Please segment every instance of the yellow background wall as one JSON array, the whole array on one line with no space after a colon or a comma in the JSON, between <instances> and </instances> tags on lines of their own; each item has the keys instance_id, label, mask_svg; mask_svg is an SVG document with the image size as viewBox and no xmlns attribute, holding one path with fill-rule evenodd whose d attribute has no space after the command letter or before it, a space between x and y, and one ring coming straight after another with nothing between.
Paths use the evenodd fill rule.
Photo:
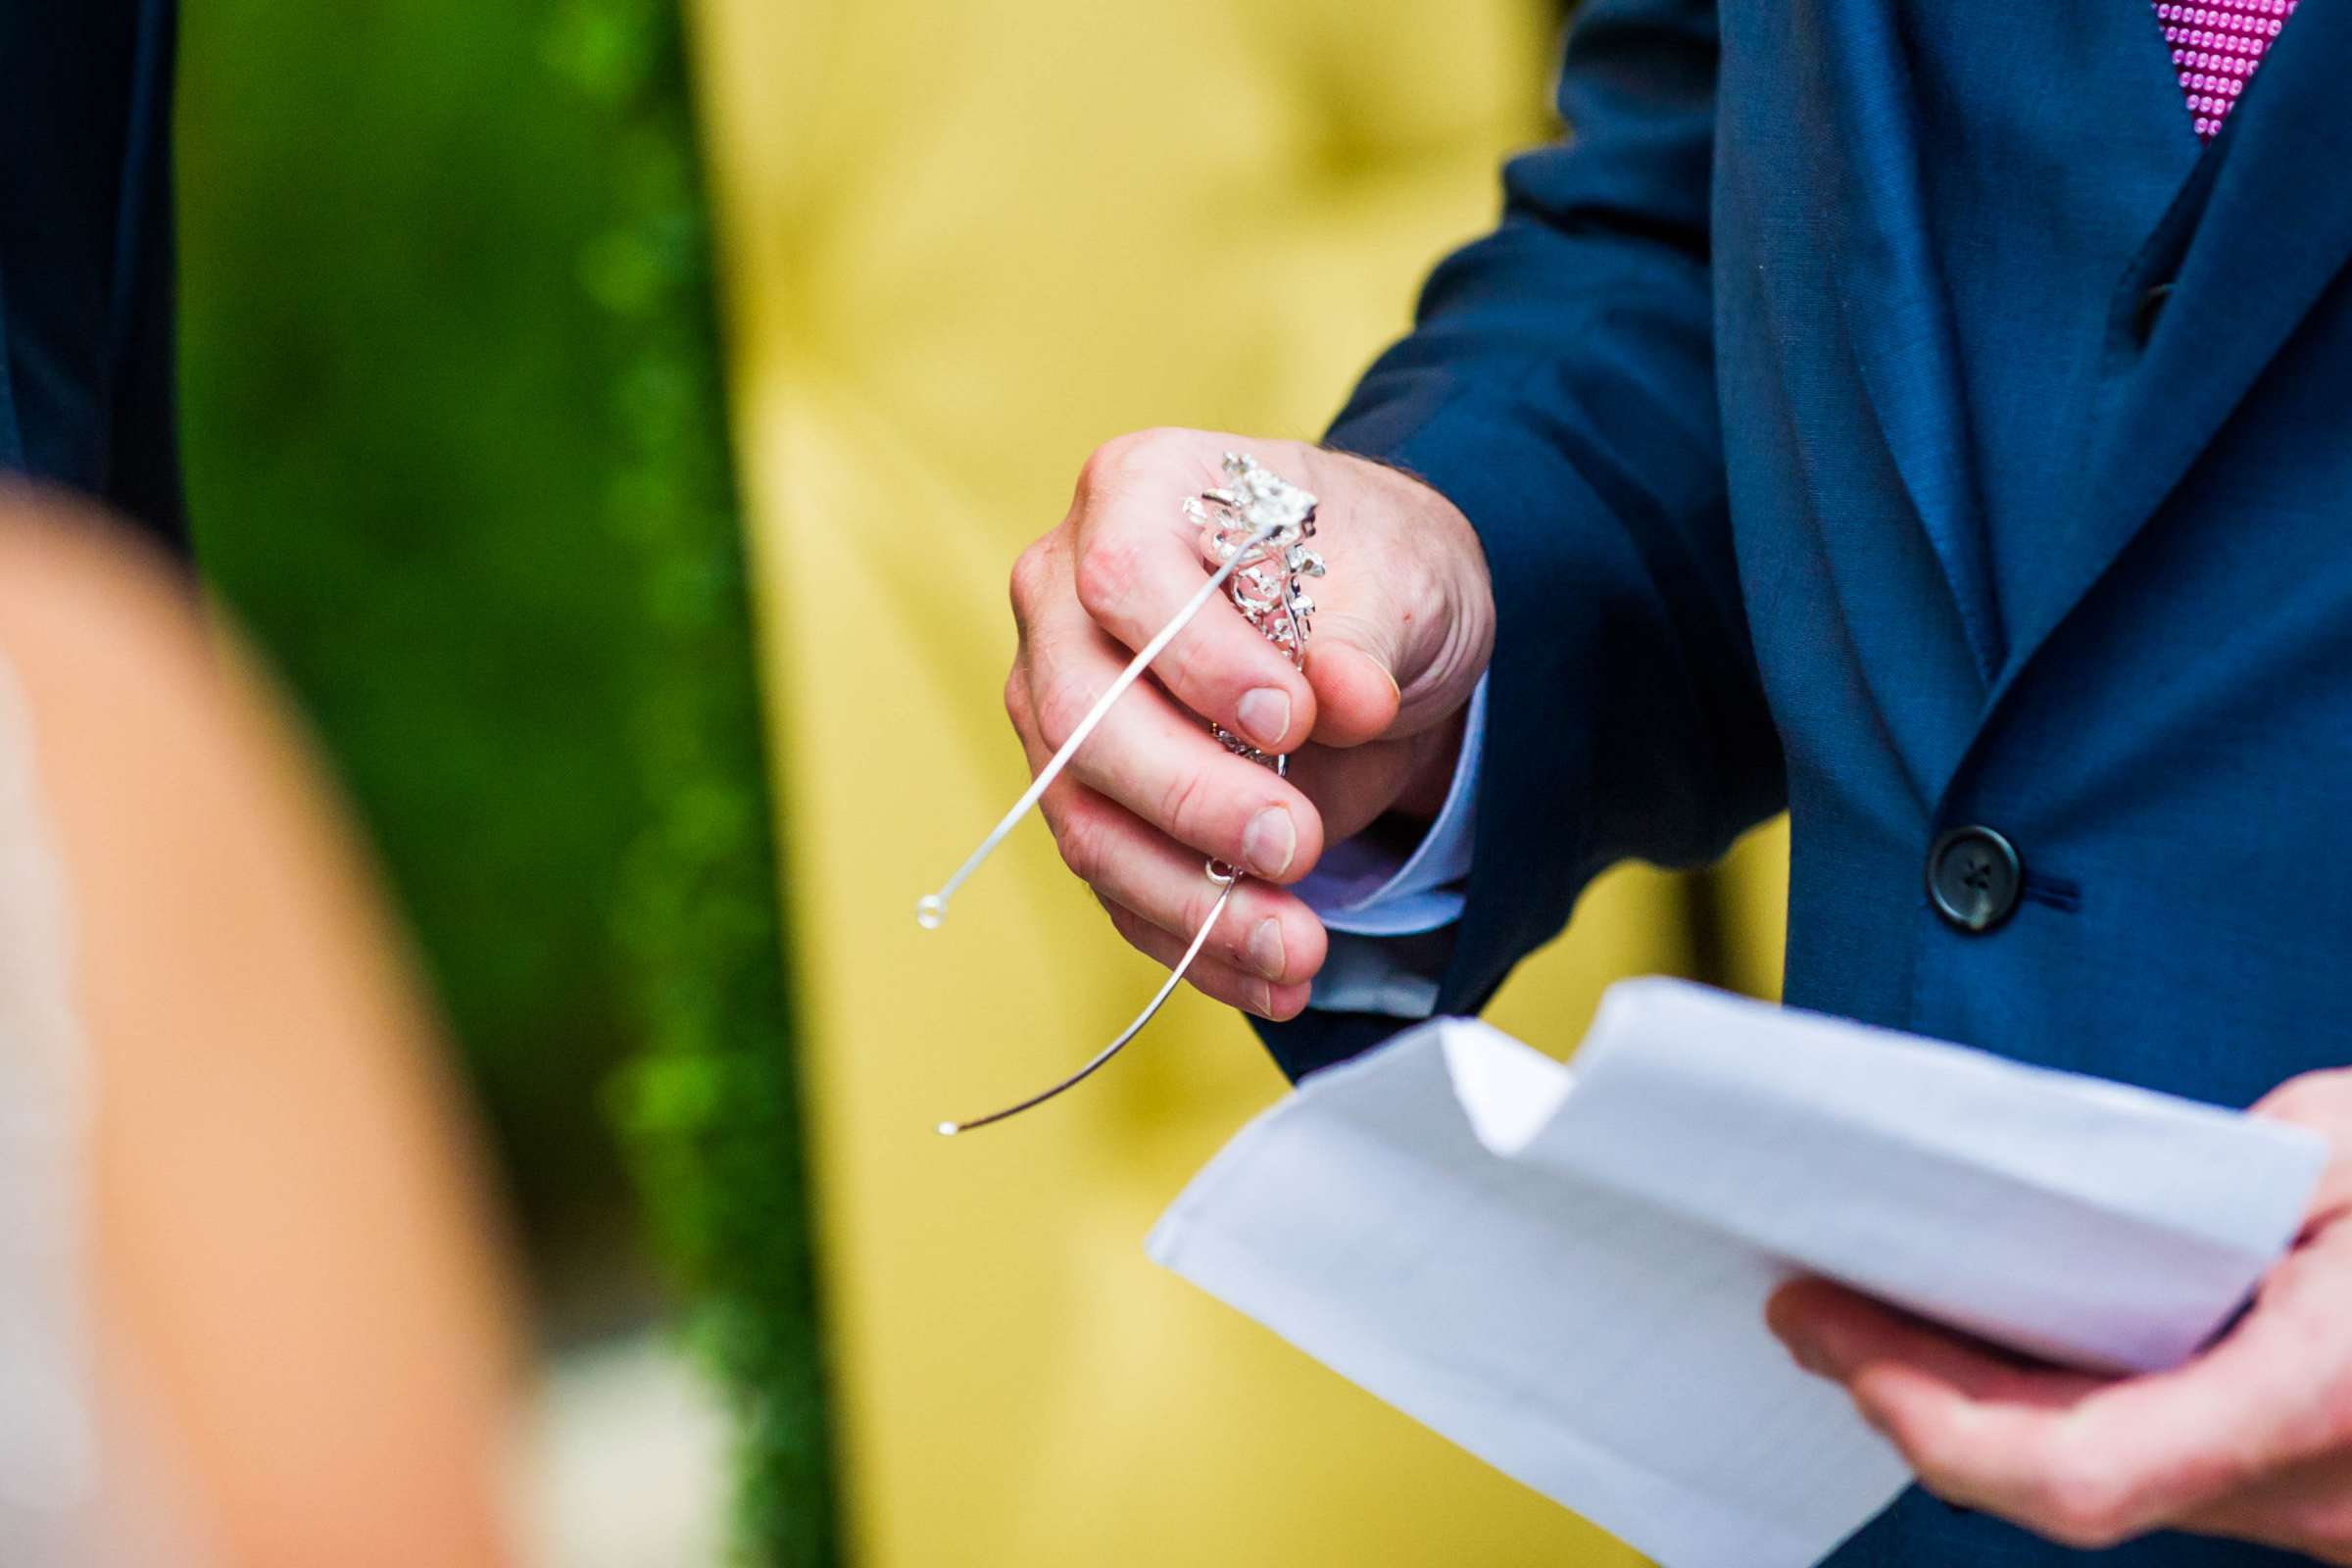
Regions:
<instances>
[{"instance_id":1,"label":"yellow background wall","mask_svg":"<svg viewBox=\"0 0 2352 1568\"><path fill-rule=\"evenodd\" d=\"M1371 355L1405 323L1415 282L1439 254L1492 220L1498 157L1545 135L1553 8L1531 0L1293 0L1279 7L1174 0L698 0L696 42L724 248L740 452L755 533L845 1470L854 1546L862 1564L1628 1564L1626 1548L1483 1467L1146 1262L1140 1239L1188 1175L1283 1086L1240 1021L1187 993L1114 1069L1049 1112L949 1144L929 1130L1058 1077L1130 1014L1158 972L1121 946L1032 821L960 897L945 930L918 933L910 911L1027 781L998 700L1012 642L1004 582L1013 554L1061 515L1081 457L1105 436L1160 422L1311 437ZM1685 961L1664 879L1629 868L1590 896L1571 938L1514 981L1493 1016L1549 1050L1570 1048L1608 979ZM1766 987L1779 968L1777 841L1767 834L1741 855L1741 975Z\"/></svg>"}]
</instances>

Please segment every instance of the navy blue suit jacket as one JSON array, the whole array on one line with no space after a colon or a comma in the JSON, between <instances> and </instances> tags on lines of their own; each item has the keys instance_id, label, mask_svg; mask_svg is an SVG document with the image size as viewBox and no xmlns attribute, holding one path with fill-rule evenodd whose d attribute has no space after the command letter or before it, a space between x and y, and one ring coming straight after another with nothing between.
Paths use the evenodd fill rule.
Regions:
<instances>
[{"instance_id":1,"label":"navy blue suit jacket","mask_svg":"<svg viewBox=\"0 0 2352 1568\"><path fill-rule=\"evenodd\" d=\"M0 469L61 484L107 502L175 548L185 531L174 417L171 131L174 31L172 0L0 0Z\"/></svg>"},{"instance_id":2,"label":"navy blue suit jacket","mask_svg":"<svg viewBox=\"0 0 2352 1568\"><path fill-rule=\"evenodd\" d=\"M2352 1061L2352 7L2330 0L2300 8L2210 149L2199 145L2146 0L1592 0L1573 28L1559 98L1574 139L1512 163L1500 227L1446 262L1427 286L1416 330L1375 364L1328 439L1424 475L1465 511L1490 556L1498 617L1473 868L1439 1010L1468 1012L1564 924L1588 880L1621 858L1692 865L1785 804L1793 820L1787 1002L2233 1105L2305 1069ZM1906 1568L2060 1564L2081 1556L1913 1493L1836 1560ZM2005 924L1974 935L1938 918L1924 886L1931 843L1957 824L1988 824L2021 852L2026 896ZM1396 1021L1316 1012L1264 1034L1294 1077L1375 1043ZM2175 1566L2293 1561L2257 1548L2176 1536L2149 1539L2100 1560Z\"/></svg>"}]
</instances>

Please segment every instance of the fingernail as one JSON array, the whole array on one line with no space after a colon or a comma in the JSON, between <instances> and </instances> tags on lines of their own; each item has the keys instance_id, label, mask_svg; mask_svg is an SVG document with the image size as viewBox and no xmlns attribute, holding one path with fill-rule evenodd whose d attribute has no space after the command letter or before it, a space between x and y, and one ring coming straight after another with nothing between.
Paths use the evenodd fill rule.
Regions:
<instances>
[{"instance_id":1,"label":"fingernail","mask_svg":"<svg viewBox=\"0 0 2352 1568\"><path fill-rule=\"evenodd\" d=\"M1250 959L1268 980L1280 979L1285 969L1285 950L1281 924L1277 918L1270 917L1261 921L1251 934L1249 944Z\"/></svg>"},{"instance_id":2,"label":"fingernail","mask_svg":"<svg viewBox=\"0 0 2352 1568\"><path fill-rule=\"evenodd\" d=\"M1258 688L1247 692L1239 702L1237 715L1242 730L1255 745L1268 750L1278 749L1285 738L1292 714L1292 702L1288 694L1280 689Z\"/></svg>"},{"instance_id":3,"label":"fingernail","mask_svg":"<svg viewBox=\"0 0 2352 1568\"><path fill-rule=\"evenodd\" d=\"M1297 842L1296 830L1289 811L1280 806L1262 809L1246 827L1243 843L1244 860L1256 874L1269 878L1278 877L1286 871L1295 854Z\"/></svg>"},{"instance_id":4,"label":"fingernail","mask_svg":"<svg viewBox=\"0 0 2352 1568\"><path fill-rule=\"evenodd\" d=\"M1249 1008L1259 1016L1272 1020L1273 1012L1270 985L1264 981L1251 981L1247 991Z\"/></svg>"}]
</instances>

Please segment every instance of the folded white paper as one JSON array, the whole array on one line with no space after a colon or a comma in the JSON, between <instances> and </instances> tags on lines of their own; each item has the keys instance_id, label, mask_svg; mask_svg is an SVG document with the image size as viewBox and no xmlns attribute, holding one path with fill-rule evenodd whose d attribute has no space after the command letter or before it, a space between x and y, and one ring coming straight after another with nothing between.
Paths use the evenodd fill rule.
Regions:
<instances>
[{"instance_id":1,"label":"folded white paper","mask_svg":"<svg viewBox=\"0 0 2352 1568\"><path fill-rule=\"evenodd\" d=\"M2087 1367L2135 1371L2176 1364L2220 1330L2296 1235L2328 1151L2306 1131L2117 1084L2024 1067L1986 1054L1733 998L1681 982L1642 979L1612 989L1572 1071L1474 1020L1441 1019L1322 1074L1244 1130L1190 1185L1150 1238L1152 1257L1465 1448L1673 1568L1809 1568L1892 1500L1909 1479L1899 1456L1856 1416L1841 1390L1798 1371L1762 1324L1767 1295L1792 1272L1819 1273L2015 1348Z\"/></svg>"}]
</instances>

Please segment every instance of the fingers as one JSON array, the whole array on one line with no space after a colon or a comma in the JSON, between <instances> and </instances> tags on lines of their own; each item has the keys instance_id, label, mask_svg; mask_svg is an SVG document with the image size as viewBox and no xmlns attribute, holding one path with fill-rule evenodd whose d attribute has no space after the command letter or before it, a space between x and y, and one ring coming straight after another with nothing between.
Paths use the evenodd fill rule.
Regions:
<instances>
[{"instance_id":1,"label":"fingers","mask_svg":"<svg viewBox=\"0 0 2352 1568\"><path fill-rule=\"evenodd\" d=\"M1156 940L1145 951L1171 964L1206 917L1221 889L1205 875L1202 854L1170 839L1113 801L1066 773L1041 798L1040 808L1067 866L1104 902L1175 940L1174 948ZM1327 936L1320 922L1298 898L1257 880L1246 879L1228 900L1203 953L1239 975L1270 982L1265 999L1237 983L1219 998L1262 1011L1255 1003L1305 985L1320 968L1327 952ZM1025 705L1016 695L1010 705L1022 711L1017 724L1034 772L1052 751L1026 715Z\"/></svg>"},{"instance_id":2,"label":"fingers","mask_svg":"<svg viewBox=\"0 0 2352 1568\"><path fill-rule=\"evenodd\" d=\"M1187 973L1188 983L1217 1001L1278 1022L1288 1020L1305 1009L1311 989L1307 985L1274 983L1249 972L1204 949ZM1115 928L1131 945L1171 970L1181 958L1190 939L1178 937L1105 899L1102 904Z\"/></svg>"},{"instance_id":3,"label":"fingers","mask_svg":"<svg viewBox=\"0 0 2352 1568\"><path fill-rule=\"evenodd\" d=\"M2149 1526L2116 1470L2069 1460L2068 1422L2089 1396L2110 1382L2080 1373L2027 1366L1827 1282L1807 1280L1782 1288L1767 1306L1767 1322L1803 1368L1845 1385L1861 1415L1892 1442L1928 1489L1949 1501L1992 1511L2072 1545L2108 1546Z\"/></svg>"},{"instance_id":4,"label":"fingers","mask_svg":"<svg viewBox=\"0 0 2352 1568\"><path fill-rule=\"evenodd\" d=\"M2221 1346L2176 1371L2116 1380L2018 1363L1835 1287L1812 1282L1784 1289L1768 1309L1768 1321L1801 1365L1845 1385L1860 1411L1894 1443L1928 1488L1948 1499L1987 1509L2068 1544L2100 1548L2216 1506L2265 1475L2308 1460L2330 1441L2324 1392L2348 1366L2346 1335L2322 1321L2341 1297L2338 1279L2313 1286L2290 1280L2286 1294L2311 1298L2306 1308L2266 1298Z\"/></svg>"},{"instance_id":5,"label":"fingers","mask_svg":"<svg viewBox=\"0 0 2352 1568\"><path fill-rule=\"evenodd\" d=\"M1287 777L1315 806L1326 845L1345 842L1393 809L1426 820L1435 818L1443 807L1458 765L1462 726L1458 723L1400 739L1379 740L1343 750L1312 744L1291 758Z\"/></svg>"},{"instance_id":6,"label":"fingers","mask_svg":"<svg viewBox=\"0 0 2352 1568\"><path fill-rule=\"evenodd\" d=\"M2062 1403L2109 1381L2022 1362L1834 1283L1804 1278L1782 1287L1766 1305L1767 1324L1805 1369L1850 1386L1886 1368L1898 1367L1922 1372L1958 1396L1972 1400L2016 1402L2040 1408Z\"/></svg>"},{"instance_id":7,"label":"fingers","mask_svg":"<svg viewBox=\"0 0 2352 1568\"><path fill-rule=\"evenodd\" d=\"M1058 809L1057 841L1073 847L1093 874L1081 874L1100 898L1180 941L1178 952L1200 927L1222 889L1205 874L1202 859L1155 832L1112 803L1079 789ZM1320 969L1329 940L1320 922L1297 897L1245 878L1227 901L1202 954L1278 985L1304 985Z\"/></svg>"},{"instance_id":8,"label":"fingers","mask_svg":"<svg viewBox=\"0 0 2352 1568\"><path fill-rule=\"evenodd\" d=\"M1215 466L1214 439L1186 432L1145 432L1099 448L1082 469L1073 506L1075 601L1097 624L1132 652L1143 647L1181 612L1201 586L1204 572L1197 533L1179 514L1176 501L1224 482ZM1315 694L1306 677L1245 620L1211 606L1192 619L1154 662L1153 673L1186 709L1214 720L1268 752L1285 753L1302 742L1315 727Z\"/></svg>"},{"instance_id":9,"label":"fingers","mask_svg":"<svg viewBox=\"0 0 2352 1568\"><path fill-rule=\"evenodd\" d=\"M1140 684L1114 705L1069 764L1068 775L1122 806L1167 837L1274 882L1297 880L1319 858L1324 842L1320 814L1302 793L1272 770L1227 751L1201 724L1157 691ZM1121 667L1115 652L1098 632L1085 638L1033 643L1023 667L1028 690L1006 693L1016 727L1050 752L1063 743Z\"/></svg>"}]
</instances>

